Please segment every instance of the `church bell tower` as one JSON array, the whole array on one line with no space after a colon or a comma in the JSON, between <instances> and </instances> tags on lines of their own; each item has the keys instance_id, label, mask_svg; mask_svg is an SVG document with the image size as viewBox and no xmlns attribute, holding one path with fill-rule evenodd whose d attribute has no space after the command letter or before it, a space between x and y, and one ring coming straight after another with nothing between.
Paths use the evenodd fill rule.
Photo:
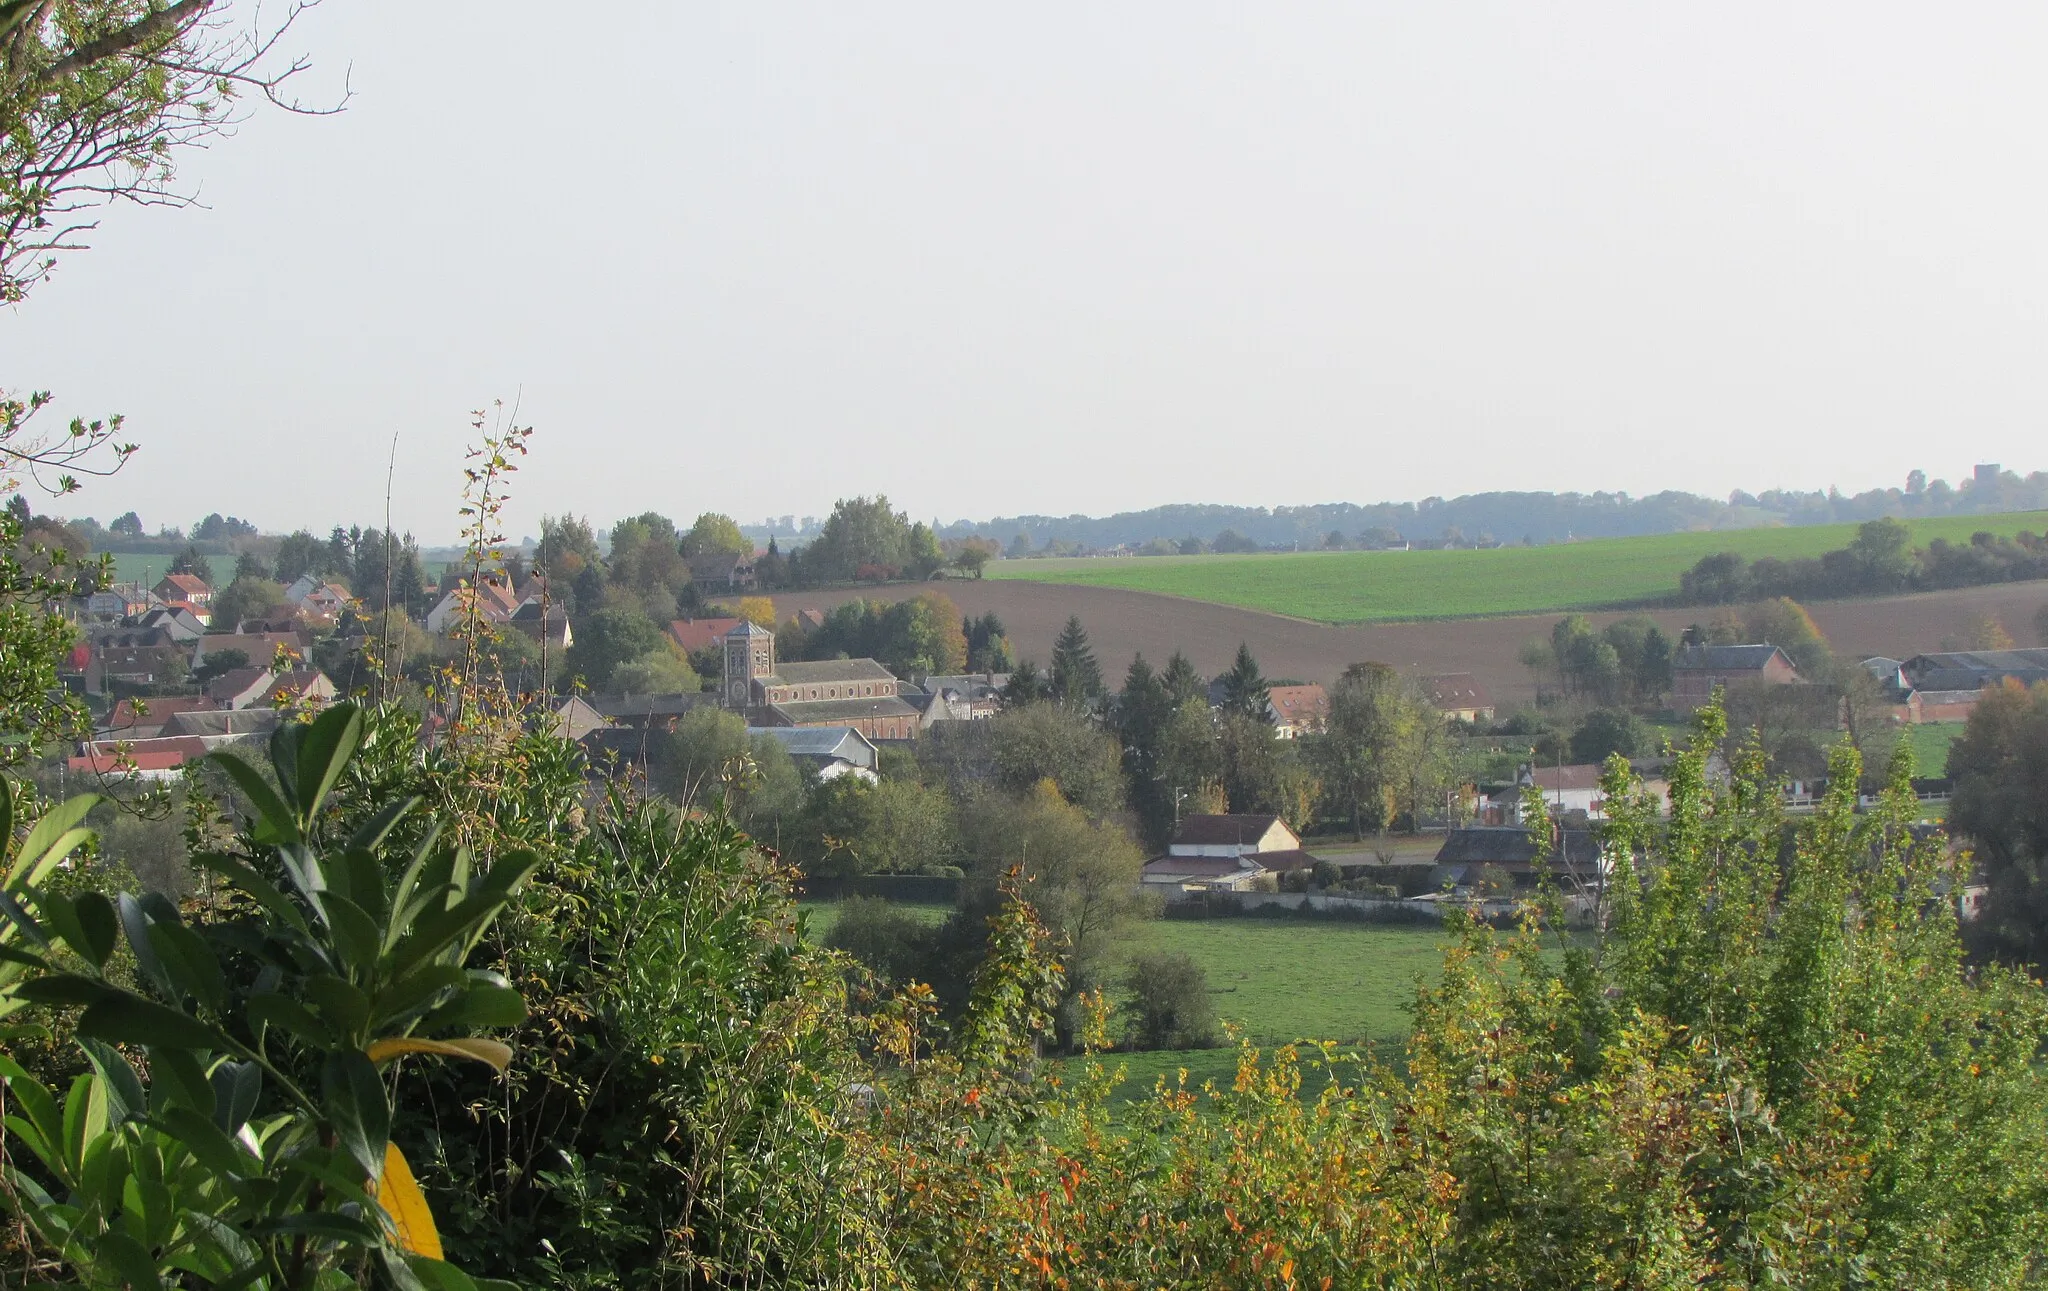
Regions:
<instances>
[{"instance_id":1,"label":"church bell tower","mask_svg":"<svg viewBox=\"0 0 2048 1291\"><path fill-rule=\"evenodd\" d=\"M750 622L743 621L723 637L724 684L723 688L724 706L732 711L743 712L755 703L753 692L755 683L775 674L774 634Z\"/></svg>"}]
</instances>

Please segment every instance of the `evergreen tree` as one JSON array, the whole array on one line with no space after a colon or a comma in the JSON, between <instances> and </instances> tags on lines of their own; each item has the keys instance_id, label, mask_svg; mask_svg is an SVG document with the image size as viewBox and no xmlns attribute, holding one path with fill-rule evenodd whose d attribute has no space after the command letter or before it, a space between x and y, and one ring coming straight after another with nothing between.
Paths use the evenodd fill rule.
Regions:
<instances>
[{"instance_id":1,"label":"evergreen tree","mask_svg":"<svg viewBox=\"0 0 2048 1291\"><path fill-rule=\"evenodd\" d=\"M1130 665L1114 710L1129 798L1149 841L1162 844L1171 830L1173 814L1171 792L1160 780L1160 752L1163 733L1174 712L1174 705L1168 691L1142 654L1137 654Z\"/></svg>"},{"instance_id":2,"label":"evergreen tree","mask_svg":"<svg viewBox=\"0 0 2048 1291\"><path fill-rule=\"evenodd\" d=\"M1018 708L1049 699L1049 688L1046 680L1036 664L1029 660L1021 661L1012 671L1009 680L1002 693L1003 701L1007 708Z\"/></svg>"},{"instance_id":3,"label":"evergreen tree","mask_svg":"<svg viewBox=\"0 0 2048 1291\"><path fill-rule=\"evenodd\" d=\"M1223 696L1223 707L1226 712L1239 714L1263 721L1267 719L1269 697L1267 683L1247 644L1241 643L1231 668L1218 678Z\"/></svg>"},{"instance_id":4,"label":"evergreen tree","mask_svg":"<svg viewBox=\"0 0 2048 1291\"><path fill-rule=\"evenodd\" d=\"M169 572L173 574L187 574L195 576L210 584L213 580L210 562L198 549L196 545L190 544L172 560Z\"/></svg>"},{"instance_id":5,"label":"evergreen tree","mask_svg":"<svg viewBox=\"0 0 2048 1291\"><path fill-rule=\"evenodd\" d=\"M1071 707L1088 707L1100 698L1104 690L1100 668L1078 616L1071 616L1053 647L1051 682L1052 695L1058 702Z\"/></svg>"},{"instance_id":6,"label":"evergreen tree","mask_svg":"<svg viewBox=\"0 0 2048 1291\"><path fill-rule=\"evenodd\" d=\"M1161 681L1174 705L1178 706L1197 699L1206 700L1207 688L1199 673L1183 653L1177 650L1170 657L1166 668L1161 675Z\"/></svg>"}]
</instances>

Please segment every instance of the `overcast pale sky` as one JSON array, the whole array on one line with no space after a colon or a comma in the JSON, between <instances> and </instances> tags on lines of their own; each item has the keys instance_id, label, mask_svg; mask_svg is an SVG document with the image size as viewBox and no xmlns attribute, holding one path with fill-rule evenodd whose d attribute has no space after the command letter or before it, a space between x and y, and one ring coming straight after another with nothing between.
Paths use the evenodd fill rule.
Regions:
<instances>
[{"instance_id":1,"label":"overcast pale sky","mask_svg":"<svg viewBox=\"0 0 2048 1291\"><path fill-rule=\"evenodd\" d=\"M106 519L133 506L151 529L222 509L276 530L380 518L390 436L399 435L395 521L436 540L452 534L467 410L515 394L537 434L510 525L530 534L541 511L573 509L602 524L637 511L822 514L837 497L881 491L920 518L1112 511L1186 500L1263 505L1412 498L1505 488L1650 491L1897 484L1913 466L1955 480L1980 459L2047 468L2048 5L1298 3L588 3L574 9L526 0L330 0L299 29L318 93L350 69L356 96L343 116L309 121L266 112L186 169L208 209L119 213L24 306L0 316L0 387L55 389L62 413L122 410L144 453L73 508Z\"/></svg>"}]
</instances>

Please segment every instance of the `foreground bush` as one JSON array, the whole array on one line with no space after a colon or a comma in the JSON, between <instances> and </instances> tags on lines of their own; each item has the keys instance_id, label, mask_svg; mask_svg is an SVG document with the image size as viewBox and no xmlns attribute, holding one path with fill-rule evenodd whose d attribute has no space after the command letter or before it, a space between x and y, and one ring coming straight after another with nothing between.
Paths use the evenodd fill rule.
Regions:
<instances>
[{"instance_id":1,"label":"foreground bush","mask_svg":"<svg viewBox=\"0 0 2048 1291\"><path fill-rule=\"evenodd\" d=\"M1618 761L1609 770L1615 874L1605 936L1546 952L1538 918L1506 937L1466 922L1438 987L1421 992L1404 1074L1375 1070L1322 1050L1244 1053L1233 1088L1203 1093L1168 1087L1110 1123L1101 1072L1033 1108L1029 1133L982 1084L888 1115L870 1149L894 1169L875 1205L902 1216L900 1241L925 1285L1307 1287L2023 1286L2048 1217L2048 1092L2037 1064L2048 1029L2040 988L2015 974L1964 971L1944 852L1914 837L1908 763L1898 761L1879 809L1855 814L1856 754L1838 750L1825 809L1790 829L1753 751L1727 790L1709 788L1705 754L1724 734L1712 713L1671 772L1673 815L1663 822ZM1304 1065L1331 1081L1312 1102L1299 1095Z\"/></svg>"},{"instance_id":2,"label":"foreground bush","mask_svg":"<svg viewBox=\"0 0 2048 1291\"><path fill-rule=\"evenodd\" d=\"M392 1067L410 1055L468 1060L503 1072L511 1056L504 1043L466 1033L523 1018L521 998L495 973L466 969L463 962L538 861L515 852L482 869L434 828L407 854L388 848L393 827L418 804L391 800L358 829L335 830L327 801L360 745L362 716L343 704L309 725L287 724L272 739L269 777L226 754L220 761L252 800L253 857L197 857L227 888L190 922L162 895L61 894L52 883L91 837L78 823L98 800L86 795L52 809L14 847L11 786L0 782L0 854L5 856L0 1011L18 1038L23 1017L66 1018L89 1066L61 1097L3 1055L10 1154L0 1152L0 1195L31 1235L20 1283L152 1288L167 1284L287 1290L355 1286L376 1275L397 1288L473 1291L476 1284L443 1256L437 1229L393 1134Z\"/></svg>"}]
</instances>

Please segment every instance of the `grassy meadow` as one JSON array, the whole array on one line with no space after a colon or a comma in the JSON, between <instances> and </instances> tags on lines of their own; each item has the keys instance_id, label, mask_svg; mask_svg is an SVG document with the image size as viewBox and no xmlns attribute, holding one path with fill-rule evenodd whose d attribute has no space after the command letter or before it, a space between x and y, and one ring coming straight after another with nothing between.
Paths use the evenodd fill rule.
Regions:
<instances>
[{"instance_id":1,"label":"grassy meadow","mask_svg":"<svg viewBox=\"0 0 2048 1291\"><path fill-rule=\"evenodd\" d=\"M1950 747L1954 739L1960 737L1965 727L1963 722L1931 723L1904 728L1904 735L1912 747L1915 763L1915 775L1934 778L1945 775Z\"/></svg>"},{"instance_id":2,"label":"grassy meadow","mask_svg":"<svg viewBox=\"0 0 2048 1291\"><path fill-rule=\"evenodd\" d=\"M1132 939L1132 953L1150 950L1185 951L1206 971L1219 1020L1262 1049L1296 1040L1330 1039L1348 1047L1397 1041L1409 1031L1407 1008L1419 980L1434 980L1439 970L1443 934L1434 928L1250 918L1209 921L1157 920L1143 925ZM1211 1050L1116 1053L1106 1061L1126 1068L1125 1097L1140 1096L1162 1075L1172 1082L1184 1067L1193 1086L1212 1079L1227 1087L1236 1068L1236 1048L1228 1045ZM831 927L836 907L825 902L803 904L812 936L822 940ZM905 906L934 924L948 913L945 907Z\"/></svg>"},{"instance_id":3,"label":"grassy meadow","mask_svg":"<svg viewBox=\"0 0 2048 1291\"><path fill-rule=\"evenodd\" d=\"M1330 623L1463 618L1623 606L1675 594L1680 574L1706 555L1731 550L1751 559L1815 557L1850 542L1855 524L1683 533L1475 551L1319 552L1174 557L1038 559L993 562L986 577L1106 587L1157 593ZM1916 546L1940 537L1963 543L1980 530L2002 535L2048 530L2048 511L1949 517L1909 522Z\"/></svg>"}]
</instances>

